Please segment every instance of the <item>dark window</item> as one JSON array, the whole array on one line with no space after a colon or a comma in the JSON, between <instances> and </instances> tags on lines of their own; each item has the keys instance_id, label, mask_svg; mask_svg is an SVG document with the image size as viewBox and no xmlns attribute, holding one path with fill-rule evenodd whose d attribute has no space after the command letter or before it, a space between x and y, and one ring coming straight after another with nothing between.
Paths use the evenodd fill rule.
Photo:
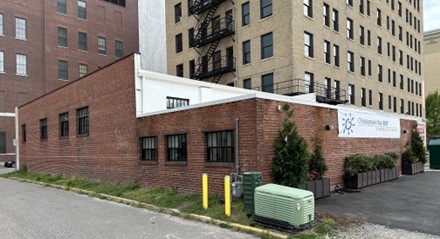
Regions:
<instances>
[{"instance_id":1,"label":"dark window","mask_svg":"<svg viewBox=\"0 0 440 239\"><path fill-rule=\"evenodd\" d=\"M368 75L371 76L372 76L372 64L371 60L368 60Z\"/></svg>"},{"instance_id":2,"label":"dark window","mask_svg":"<svg viewBox=\"0 0 440 239\"><path fill-rule=\"evenodd\" d=\"M354 66L354 56L353 52L348 51L347 56L347 65L348 69L350 72L354 72L355 71Z\"/></svg>"},{"instance_id":3,"label":"dark window","mask_svg":"<svg viewBox=\"0 0 440 239\"><path fill-rule=\"evenodd\" d=\"M185 99L172 97L167 97L166 99L167 109L169 109L181 107L188 106L189 104L189 99Z\"/></svg>"},{"instance_id":4,"label":"dark window","mask_svg":"<svg viewBox=\"0 0 440 239\"><path fill-rule=\"evenodd\" d=\"M78 18L81 19L85 19L83 20L87 19L87 6L86 2L79 0L78 1Z\"/></svg>"},{"instance_id":5,"label":"dark window","mask_svg":"<svg viewBox=\"0 0 440 239\"><path fill-rule=\"evenodd\" d=\"M360 72L362 76L365 76L366 74L366 64L365 59L364 57L360 57Z\"/></svg>"},{"instance_id":6,"label":"dark window","mask_svg":"<svg viewBox=\"0 0 440 239\"><path fill-rule=\"evenodd\" d=\"M187 159L187 147L186 134L180 134L178 135L168 135L167 138L167 157L168 161L186 161Z\"/></svg>"},{"instance_id":7,"label":"dark window","mask_svg":"<svg viewBox=\"0 0 440 239\"><path fill-rule=\"evenodd\" d=\"M363 45L365 45L365 28L362 26L360 26L359 31L360 44Z\"/></svg>"},{"instance_id":8,"label":"dark window","mask_svg":"<svg viewBox=\"0 0 440 239\"><path fill-rule=\"evenodd\" d=\"M313 34L312 34L308 32L304 32L304 52L305 56L312 57L312 59L314 55L313 42Z\"/></svg>"},{"instance_id":9,"label":"dark window","mask_svg":"<svg viewBox=\"0 0 440 239\"><path fill-rule=\"evenodd\" d=\"M378 80L379 82L383 82L383 69L382 65L378 65Z\"/></svg>"},{"instance_id":10,"label":"dark window","mask_svg":"<svg viewBox=\"0 0 440 239\"><path fill-rule=\"evenodd\" d=\"M314 91L314 74L309 72L305 72L304 79L305 80L304 85L304 93L313 93Z\"/></svg>"},{"instance_id":11,"label":"dark window","mask_svg":"<svg viewBox=\"0 0 440 239\"><path fill-rule=\"evenodd\" d=\"M250 24L250 7L249 2L245 2L247 3L242 4L242 26L245 26Z\"/></svg>"},{"instance_id":12,"label":"dark window","mask_svg":"<svg viewBox=\"0 0 440 239\"><path fill-rule=\"evenodd\" d=\"M336 80L334 80L334 91L335 99L339 100L340 98L340 81Z\"/></svg>"},{"instance_id":13,"label":"dark window","mask_svg":"<svg viewBox=\"0 0 440 239\"><path fill-rule=\"evenodd\" d=\"M334 31L338 32L339 30L339 20L338 11L335 9L333 9L332 17L333 23L333 27Z\"/></svg>"},{"instance_id":14,"label":"dark window","mask_svg":"<svg viewBox=\"0 0 440 239\"><path fill-rule=\"evenodd\" d=\"M339 50L339 46L337 45L333 45L333 51L334 65L338 67L340 66L340 61Z\"/></svg>"},{"instance_id":15,"label":"dark window","mask_svg":"<svg viewBox=\"0 0 440 239\"><path fill-rule=\"evenodd\" d=\"M328 27L330 27L330 8L328 4L324 3L323 4L323 17L324 25Z\"/></svg>"},{"instance_id":16,"label":"dark window","mask_svg":"<svg viewBox=\"0 0 440 239\"><path fill-rule=\"evenodd\" d=\"M60 135L62 137L67 137L69 134L69 116L67 112L59 115L59 119Z\"/></svg>"},{"instance_id":17,"label":"dark window","mask_svg":"<svg viewBox=\"0 0 440 239\"><path fill-rule=\"evenodd\" d=\"M365 88L361 88L361 105L365 107L366 105L366 90Z\"/></svg>"},{"instance_id":18,"label":"dark window","mask_svg":"<svg viewBox=\"0 0 440 239\"><path fill-rule=\"evenodd\" d=\"M347 37L351 39L355 38L354 37L353 31L354 33L353 24L353 20L349 18L347 18Z\"/></svg>"},{"instance_id":19,"label":"dark window","mask_svg":"<svg viewBox=\"0 0 440 239\"><path fill-rule=\"evenodd\" d=\"M175 45L176 53L182 52L183 48L182 39L182 35L181 33L175 36Z\"/></svg>"},{"instance_id":20,"label":"dark window","mask_svg":"<svg viewBox=\"0 0 440 239\"><path fill-rule=\"evenodd\" d=\"M379 54L382 54L382 38L381 37L377 37L377 50Z\"/></svg>"},{"instance_id":21,"label":"dark window","mask_svg":"<svg viewBox=\"0 0 440 239\"><path fill-rule=\"evenodd\" d=\"M326 41L324 41L324 59L325 63L331 64L331 46L330 42Z\"/></svg>"},{"instance_id":22,"label":"dark window","mask_svg":"<svg viewBox=\"0 0 440 239\"><path fill-rule=\"evenodd\" d=\"M364 14L364 0L359 0L359 10L361 14Z\"/></svg>"},{"instance_id":23,"label":"dark window","mask_svg":"<svg viewBox=\"0 0 440 239\"><path fill-rule=\"evenodd\" d=\"M367 0L367 15L370 16L370 0Z\"/></svg>"},{"instance_id":24,"label":"dark window","mask_svg":"<svg viewBox=\"0 0 440 239\"><path fill-rule=\"evenodd\" d=\"M40 139L47 139L48 137L47 118L43 119L41 119L40 122Z\"/></svg>"},{"instance_id":25,"label":"dark window","mask_svg":"<svg viewBox=\"0 0 440 239\"><path fill-rule=\"evenodd\" d=\"M60 13L65 14L67 13L66 0L57 0L57 12Z\"/></svg>"},{"instance_id":26,"label":"dark window","mask_svg":"<svg viewBox=\"0 0 440 239\"><path fill-rule=\"evenodd\" d=\"M194 4L194 0L189 0L187 1L188 9L188 16L194 15L193 14L192 10L191 12L191 8L192 8Z\"/></svg>"},{"instance_id":27,"label":"dark window","mask_svg":"<svg viewBox=\"0 0 440 239\"><path fill-rule=\"evenodd\" d=\"M176 76L183 77L184 73L183 66L183 64L178 64L180 65L176 65Z\"/></svg>"},{"instance_id":28,"label":"dark window","mask_svg":"<svg viewBox=\"0 0 440 239\"><path fill-rule=\"evenodd\" d=\"M194 79L195 69L195 60L191 60L190 62L189 60L189 77L190 79Z\"/></svg>"},{"instance_id":29,"label":"dark window","mask_svg":"<svg viewBox=\"0 0 440 239\"><path fill-rule=\"evenodd\" d=\"M177 3L179 4L176 4L174 8L175 12L175 23L177 23L181 21L182 15L182 8L181 3Z\"/></svg>"},{"instance_id":30,"label":"dark window","mask_svg":"<svg viewBox=\"0 0 440 239\"><path fill-rule=\"evenodd\" d=\"M88 107L83 107L85 108L77 109L77 133L80 135L88 135L89 131L89 116Z\"/></svg>"},{"instance_id":31,"label":"dark window","mask_svg":"<svg viewBox=\"0 0 440 239\"><path fill-rule=\"evenodd\" d=\"M353 7L353 0L346 0L346 4L352 7Z\"/></svg>"},{"instance_id":32,"label":"dark window","mask_svg":"<svg viewBox=\"0 0 440 239\"><path fill-rule=\"evenodd\" d=\"M106 38L102 37L98 37L98 54L105 55L106 55Z\"/></svg>"},{"instance_id":33,"label":"dark window","mask_svg":"<svg viewBox=\"0 0 440 239\"><path fill-rule=\"evenodd\" d=\"M404 100L402 99L400 99L400 113L402 114L406 113L404 111Z\"/></svg>"},{"instance_id":34,"label":"dark window","mask_svg":"<svg viewBox=\"0 0 440 239\"><path fill-rule=\"evenodd\" d=\"M58 79L63 80L68 80L68 63L67 61L59 60L58 63Z\"/></svg>"},{"instance_id":35,"label":"dark window","mask_svg":"<svg viewBox=\"0 0 440 239\"><path fill-rule=\"evenodd\" d=\"M251 83L251 79L244 79L243 82L243 88L246 89L251 89L252 87Z\"/></svg>"},{"instance_id":36,"label":"dark window","mask_svg":"<svg viewBox=\"0 0 440 239\"><path fill-rule=\"evenodd\" d=\"M261 19L272 15L272 0L260 0L260 13Z\"/></svg>"},{"instance_id":37,"label":"dark window","mask_svg":"<svg viewBox=\"0 0 440 239\"><path fill-rule=\"evenodd\" d=\"M381 93L377 94L379 95L378 100L378 105L380 110L383 110L383 94Z\"/></svg>"},{"instance_id":38,"label":"dark window","mask_svg":"<svg viewBox=\"0 0 440 239\"><path fill-rule=\"evenodd\" d=\"M142 151L141 160L146 161L157 161L158 159L158 141L157 137L153 136L155 137L142 137L141 140L141 145Z\"/></svg>"},{"instance_id":39,"label":"dark window","mask_svg":"<svg viewBox=\"0 0 440 239\"><path fill-rule=\"evenodd\" d=\"M377 22L377 25L380 26L382 25L381 20L381 10L379 9L377 9L377 20L376 18Z\"/></svg>"},{"instance_id":40,"label":"dark window","mask_svg":"<svg viewBox=\"0 0 440 239\"><path fill-rule=\"evenodd\" d=\"M189 48L195 47L194 46L194 28L190 28L188 31L188 38Z\"/></svg>"},{"instance_id":41,"label":"dark window","mask_svg":"<svg viewBox=\"0 0 440 239\"><path fill-rule=\"evenodd\" d=\"M303 2L304 10L303 8L304 14L304 15L309 17L313 17L313 3L312 1L314 0L304 0Z\"/></svg>"},{"instance_id":42,"label":"dark window","mask_svg":"<svg viewBox=\"0 0 440 239\"><path fill-rule=\"evenodd\" d=\"M371 106L373 104L372 97L372 90L369 90L369 105Z\"/></svg>"},{"instance_id":43,"label":"dark window","mask_svg":"<svg viewBox=\"0 0 440 239\"><path fill-rule=\"evenodd\" d=\"M121 41L115 41L115 57L117 58L121 58L123 55L123 42Z\"/></svg>"},{"instance_id":44,"label":"dark window","mask_svg":"<svg viewBox=\"0 0 440 239\"><path fill-rule=\"evenodd\" d=\"M367 30L367 42L368 46L371 46L371 31L369 30Z\"/></svg>"},{"instance_id":45,"label":"dark window","mask_svg":"<svg viewBox=\"0 0 440 239\"><path fill-rule=\"evenodd\" d=\"M118 5L122 7L125 7L126 5L126 0L105 0L103 1Z\"/></svg>"},{"instance_id":46,"label":"dark window","mask_svg":"<svg viewBox=\"0 0 440 239\"><path fill-rule=\"evenodd\" d=\"M78 32L78 49L81 50L86 51L88 50L87 41L87 33L82 32Z\"/></svg>"},{"instance_id":47,"label":"dark window","mask_svg":"<svg viewBox=\"0 0 440 239\"><path fill-rule=\"evenodd\" d=\"M67 47L67 30L66 28L58 27L58 41L57 39L58 43L58 46L65 47Z\"/></svg>"},{"instance_id":48,"label":"dark window","mask_svg":"<svg viewBox=\"0 0 440 239\"><path fill-rule=\"evenodd\" d=\"M246 40L248 41L243 42L242 46L243 48L243 64L246 64L251 63L251 47L250 40Z\"/></svg>"},{"instance_id":49,"label":"dark window","mask_svg":"<svg viewBox=\"0 0 440 239\"><path fill-rule=\"evenodd\" d=\"M213 70L217 70L221 68L221 51L216 51L218 52L214 52L212 56L212 68Z\"/></svg>"},{"instance_id":50,"label":"dark window","mask_svg":"<svg viewBox=\"0 0 440 239\"><path fill-rule=\"evenodd\" d=\"M269 73L271 74L262 75L261 79L262 81L262 91L264 92L273 93L274 88L273 83L273 73Z\"/></svg>"},{"instance_id":51,"label":"dark window","mask_svg":"<svg viewBox=\"0 0 440 239\"><path fill-rule=\"evenodd\" d=\"M0 154L5 154L6 152L6 132L0 132Z\"/></svg>"},{"instance_id":52,"label":"dark window","mask_svg":"<svg viewBox=\"0 0 440 239\"><path fill-rule=\"evenodd\" d=\"M22 142L25 143L26 141L26 126L24 123L22 126L21 124L22 136Z\"/></svg>"},{"instance_id":53,"label":"dark window","mask_svg":"<svg viewBox=\"0 0 440 239\"><path fill-rule=\"evenodd\" d=\"M273 56L273 34L271 33L267 33L269 34L262 35L261 38L261 59L263 59L268 58Z\"/></svg>"},{"instance_id":54,"label":"dark window","mask_svg":"<svg viewBox=\"0 0 440 239\"><path fill-rule=\"evenodd\" d=\"M397 98L395 97L393 97L393 112L397 113L395 112L397 112Z\"/></svg>"},{"instance_id":55,"label":"dark window","mask_svg":"<svg viewBox=\"0 0 440 239\"><path fill-rule=\"evenodd\" d=\"M234 144L233 131L223 131L219 132L213 132L207 133L207 162L234 162Z\"/></svg>"},{"instance_id":56,"label":"dark window","mask_svg":"<svg viewBox=\"0 0 440 239\"><path fill-rule=\"evenodd\" d=\"M348 86L348 93L349 99L349 103L354 105L355 103L355 86L350 84Z\"/></svg>"}]
</instances>

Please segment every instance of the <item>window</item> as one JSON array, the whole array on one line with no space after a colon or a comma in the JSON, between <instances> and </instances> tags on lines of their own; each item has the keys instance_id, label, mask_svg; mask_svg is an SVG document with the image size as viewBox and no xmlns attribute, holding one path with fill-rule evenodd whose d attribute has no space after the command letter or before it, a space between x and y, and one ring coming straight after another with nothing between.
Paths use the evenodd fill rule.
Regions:
<instances>
[{"instance_id":1,"label":"window","mask_svg":"<svg viewBox=\"0 0 440 239\"><path fill-rule=\"evenodd\" d=\"M183 64L178 64L180 65L176 65L176 76L183 77L184 73L183 66Z\"/></svg>"},{"instance_id":2,"label":"window","mask_svg":"<svg viewBox=\"0 0 440 239\"><path fill-rule=\"evenodd\" d=\"M399 64L403 66L403 51L401 50L399 50Z\"/></svg>"},{"instance_id":3,"label":"window","mask_svg":"<svg viewBox=\"0 0 440 239\"><path fill-rule=\"evenodd\" d=\"M333 55L334 65L338 67L340 66L339 53L339 46L337 45L333 45Z\"/></svg>"},{"instance_id":4,"label":"window","mask_svg":"<svg viewBox=\"0 0 440 239\"><path fill-rule=\"evenodd\" d=\"M83 76L87 75L88 71L88 65L86 64L79 64L79 77L83 77Z\"/></svg>"},{"instance_id":5,"label":"window","mask_svg":"<svg viewBox=\"0 0 440 239\"><path fill-rule=\"evenodd\" d=\"M190 28L188 31L188 40L189 46L187 47L191 48L194 47L194 28Z\"/></svg>"},{"instance_id":6,"label":"window","mask_svg":"<svg viewBox=\"0 0 440 239\"><path fill-rule=\"evenodd\" d=\"M158 141L157 137L153 136L155 137L142 137L141 140L141 145L142 151L141 160L144 161L157 161L158 159Z\"/></svg>"},{"instance_id":7,"label":"window","mask_svg":"<svg viewBox=\"0 0 440 239\"><path fill-rule=\"evenodd\" d=\"M4 52L2 51L0 51L0 72L4 72Z\"/></svg>"},{"instance_id":8,"label":"window","mask_svg":"<svg viewBox=\"0 0 440 239\"><path fill-rule=\"evenodd\" d=\"M361 14L364 14L364 0L359 0L359 10Z\"/></svg>"},{"instance_id":9,"label":"window","mask_svg":"<svg viewBox=\"0 0 440 239\"><path fill-rule=\"evenodd\" d=\"M264 92L273 93L274 88L273 85L273 73L269 73L271 74L262 75L261 79L262 83L261 82L262 87L262 91Z\"/></svg>"},{"instance_id":10,"label":"window","mask_svg":"<svg viewBox=\"0 0 440 239\"><path fill-rule=\"evenodd\" d=\"M83 107L85 108L77 109L77 133L80 135L88 135L89 131L89 116L88 107Z\"/></svg>"},{"instance_id":11,"label":"window","mask_svg":"<svg viewBox=\"0 0 440 239\"><path fill-rule=\"evenodd\" d=\"M15 20L16 26L15 24L16 35L16 39L20 39L23 40L27 39L26 26L26 20L21 18L16 17Z\"/></svg>"},{"instance_id":12,"label":"window","mask_svg":"<svg viewBox=\"0 0 440 239\"><path fill-rule=\"evenodd\" d=\"M260 13L261 19L265 18L272 15L272 0L260 0Z\"/></svg>"},{"instance_id":13,"label":"window","mask_svg":"<svg viewBox=\"0 0 440 239\"><path fill-rule=\"evenodd\" d=\"M248 41L243 42L242 46L243 48L243 64L246 64L251 63L251 49L250 40L246 40Z\"/></svg>"},{"instance_id":14,"label":"window","mask_svg":"<svg viewBox=\"0 0 440 239\"><path fill-rule=\"evenodd\" d=\"M79 0L78 1L78 17L79 19L83 19L83 20L87 19L87 6L86 2Z\"/></svg>"},{"instance_id":15,"label":"window","mask_svg":"<svg viewBox=\"0 0 440 239\"><path fill-rule=\"evenodd\" d=\"M396 62L396 48L393 44L392 49L392 58L393 62Z\"/></svg>"},{"instance_id":16,"label":"window","mask_svg":"<svg viewBox=\"0 0 440 239\"><path fill-rule=\"evenodd\" d=\"M371 46L371 31L369 30L367 30L367 42L368 46Z\"/></svg>"},{"instance_id":17,"label":"window","mask_svg":"<svg viewBox=\"0 0 440 239\"><path fill-rule=\"evenodd\" d=\"M326 77L325 77L324 81L324 85L325 93L327 98L332 98L331 85L331 79Z\"/></svg>"},{"instance_id":18,"label":"window","mask_svg":"<svg viewBox=\"0 0 440 239\"><path fill-rule=\"evenodd\" d=\"M364 57L360 57L360 71L362 76L365 76L366 74L366 64L365 59Z\"/></svg>"},{"instance_id":19,"label":"window","mask_svg":"<svg viewBox=\"0 0 440 239\"><path fill-rule=\"evenodd\" d=\"M303 0L304 10L303 8L304 14L304 16L307 16L312 18L313 16L313 6L312 1L314 0Z\"/></svg>"},{"instance_id":20,"label":"window","mask_svg":"<svg viewBox=\"0 0 440 239\"><path fill-rule=\"evenodd\" d=\"M333 27L334 31L338 32L339 30L339 22L338 18L339 20L338 11L335 9L333 9L332 15Z\"/></svg>"},{"instance_id":21,"label":"window","mask_svg":"<svg viewBox=\"0 0 440 239\"><path fill-rule=\"evenodd\" d=\"M65 14L67 13L66 0L57 0L57 12L60 13Z\"/></svg>"},{"instance_id":22,"label":"window","mask_svg":"<svg viewBox=\"0 0 440 239\"><path fill-rule=\"evenodd\" d=\"M368 74L371 78L372 74L372 64L371 60L368 60Z\"/></svg>"},{"instance_id":23,"label":"window","mask_svg":"<svg viewBox=\"0 0 440 239\"><path fill-rule=\"evenodd\" d=\"M263 59L268 58L273 56L273 34L271 33L269 33L262 36L261 37L261 59Z\"/></svg>"},{"instance_id":24,"label":"window","mask_svg":"<svg viewBox=\"0 0 440 239\"><path fill-rule=\"evenodd\" d=\"M305 32L304 32L304 52L305 56L307 56L313 58L313 35L311 33Z\"/></svg>"},{"instance_id":25,"label":"window","mask_svg":"<svg viewBox=\"0 0 440 239\"><path fill-rule=\"evenodd\" d=\"M365 28L362 26L360 26L359 31L360 44L363 45L365 45Z\"/></svg>"},{"instance_id":26,"label":"window","mask_svg":"<svg viewBox=\"0 0 440 239\"><path fill-rule=\"evenodd\" d=\"M234 162L234 131L222 131L220 132L211 132L207 133L207 162Z\"/></svg>"},{"instance_id":27,"label":"window","mask_svg":"<svg viewBox=\"0 0 440 239\"><path fill-rule=\"evenodd\" d=\"M371 107L373 103L372 99L372 94L373 96L372 91L373 90L369 90L369 104Z\"/></svg>"},{"instance_id":28,"label":"window","mask_svg":"<svg viewBox=\"0 0 440 239\"><path fill-rule=\"evenodd\" d=\"M361 88L361 105L365 107L366 105L366 90L365 88Z\"/></svg>"},{"instance_id":29,"label":"window","mask_svg":"<svg viewBox=\"0 0 440 239\"><path fill-rule=\"evenodd\" d=\"M177 135L170 135L166 136L167 138L167 160L170 161L186 161L187 159L187 147L186 134L181 134Z\"/></svg>"},{"instance_id":30,"label":"window","mask_svg":"<svg viewBox=\"0 0 440 239\"><path fill-rule=\"evenodd\" d=\"M181 3L179 3L174 6L175 16L175 23L177 23L181 21L182 15L182 8Z\"/></svg>"},{"instance_id":31,"label":"window","mask_svg":"<svg viewBox=\"0 0 440 239\"><path fill-rule=\"evenodd\" d=\"M69 134L69 116L67 112L59 115L59 121L60 133L60 137L67 137Z\"/></svg>"},{"instance_id":32,"label":"window","mask_svg":"<svg viewBox=\"0 0 440 239\"><path fill-rule=\"evenodd\" d=\"M221 68L221 63L222 65L221 58L221 51L217 51L212 54L212 68L213 70L217 70Z\"/></svg>"},{"instance_id":33,"label":"window","mask_svg":"<svg viewBox=\"0 0 440 239\"><path fill-rule=\"evenodd\" d=\"M45 118L40 120L40 139L42 139L43 140L48 138L48 133L47 122L47 118Z\"/></svg>"},{"instance_id":34,"label":"window","mask_svg":"<svg viewBox=\"0 0 440 239\"><path fill-rule=\"evenodd\" d=\"M393 87L396 87L396 71L393 71L393 83L392 81Z\"/></svg>"},{"instance_id":35,"label":"window","mask_svg":"<svg viewBox=\"0 0 440 239\"><path fill-rule=\"evenodd\" d=\"M175 43L176 45L175 44L176 53L182 52L183 48L182 39L182 35L181 33L175 36Z\"/></svg>"},{"instance_id":36,"label":"window","mask_svg":"<svg viewBox=\"0 0 440 239\"><path fill-rule=\"evenodd\" d=\"M27 74L27 55L21 54L16 54L16 74L19 75L26 76Z\"/></svg>"},{"instance_id":37,"label":"window","mask_svg":"<svg viewBox=\"0 0 440 239\"><path fill-rule=\"evenodd\" d=\"M0 14L0 35L4 35L3 28L4 28L3 24L4 26L3 18L3 14Z\"/></svg>"},{"instance_id":38,"label":"window","mask_svg":"<svg viewBox=\"0 0 440 239\"><path fill-rule=\"evenodd\" d=\"M340 81L336 80L334 80L334 89L335 99L339 100L340 98Z\"/></svg>"},{"instance_id":39,"label":"window","mask_svg":"<svg viewBox=\"0 0 440 239\"><path fill-rule=\"evenodd\" d=\"M383 110L383 94L382 93L378 93L378 106L380 110Z\"/></svg>"},{"instance_id":40,"label":"window","mask_svg":"<svg viewBox=\"0 0 440 239\"><path fill-rule=\"evenodd\" d=\"M398 2L398 14L401 18L402 16L402 4L399 0Z\"/></svg>"},{"instance_id":41,"label":"window","mask_svg":"<svg viewBox=\"0 0 440 239\"><path fill-rule=\"evenodd\" d=\"M242 4L242 26L246 26L250 24L250 7L249 2L245 2L247 3Z\"/></svg>"},{"instance_id":42,"label":"window","mask_svg":"<svg viewBox=\"0 0 440 239\"><path fill-rule=\"evenodd\" d=\"M377 15L376 13L377 17L376 15L377 19L376 18L377 21L377 25L380 26L382 25L381 20L381 10L379 9L377 9Z\"/></svg>"},{"instance_id":43,"label":"window","mask_svg":"<svg viewBox=\"0 0 440 239\"><path fill-rule=\"evenodd\" d=\"M105 55L106 55L106 38L102 37L98 37L98 54Z\"/></svg>"},{"instance_id":44,"label":"window","mask_svg":"<svg viewBox=\"0 0 440 239\"><path fill-rule=\"evenodd\" d=\"M305 80L304 85L304 93L313 93L314 91L314 74L309 72L305 72L304 79Z\"/></svg>"},{"instance_id":45,"label":"window","mask_svg":"<svg viewBox=\"0 0 440 239\"><path fill-rule=\"evenodd\" d=\"M391 112L392 108L392 97L390 94L388 97L388 108Z\"/></svg>"},{"instance_id":46,"label":"window","mask_svg":"<svg viewBox=\"0 0 440 239\"><path fill-rule=\"evenodd\" d=\"M58 46L65 47L67 47L67 30L66 28L58 27L58 37L57 42L58 40Z\"/></svg>"},{"instance_id":47,"label":"window","mask_svg":"<svg viewBox=\"0 0 440 239\"><path fill-rule=\"evenodd\" d=\"M167 97L166 99L167 109L171 109L181 107L188 106L189 104L189 99L178 98L174 97Z\"/></svg>"},{"instance_id":48,"label":"window","mask_svg":"<svg viewBox=\"0 0 440 239\"><path fill-rule=\"evenodd\" d=\"M398 37L400 41L403 41L403 29L400 25L399 28L399 30Z\"/></svg>"},{"instance_id":49,"label":"window","mask_svg":"<svg viewBox=\"0 0 440 239\"><path fill-rule=\"evenodd\" d=\"M370 7L371 3L370 5L370 0L367 0L367 15L370 16Z\"/></svg>"},{"instance_id":50,"label":"window","mask_svg":"<svg viewBox=\"0 0 440 239\"><path fill-rule=\"evenodd\" d=\"M58 79L61 80L68 80L68 63L67 61L59 60L58 63Z\"/></svg>"},{"instance_id":51,"label":"window","mask_svg":"<svg viewBox=\"0 0 440 239\"><path fill-rule=\"evenodd\" d=\"M347 65L348 69L350 72L354 72L354 56L353 52L348 51L347 56Z\"/></svg>"},{"instance_id":52,"label":"window","mask_svg":"<svg viewBox=\"0 0 440 239\"><path fill-rule=\"evenodd\" d=\"M243 88L246 89L252 89L251 80L252 79L244 79L243 82Z\"/></svg>"},{"instance_id":53,"label":"window","mask_svg":"<svg viewBox=\"0 0 440 239\"><path fill-rule=\"evenodd\" d=\"M126 0L103 0L106 2L112 3L118 5L122 7L125 7L126 5Z\"/></svg>"},{"instance_id":54,"label":"window","mask_svg":"<svg viewBox=\"0 0 440 239\"><path fill-rule=\"evenodd\" d=\"M26 126L24 123L22 126L21 124L22 138L22 142L25 143L26 141Z\"/></svg>"},{"instance_id":55,"label":"window","mask_svg":"<svg viewBox=\"0 0 440 239\"><path fill-rule=\"evenodd\" d=\"M324 41L324 59L325 63L331 64L331 46L330 42L326 41Z\"/></svg>"},{"instance_id":56,"label":"window","mask_svg":"<svg viewBox=\"0 0 440 239\"><path fill-rule=\"evenodd\" d=\"M382 39L381 37L377 37L377 52L380 54L382 54Z\"/></svg>"},{"instance_id":57,"label":"window","mask_svg":"<svg viewBox=\"0 0 440 239\"><path fill-rule=\"evenodd\" d=\"M88 50L87 39L87 33L82 32L78 32L78 49L83 51L87 51Z\"/></svg>"},{"instance_id":58,"label":"window","mask_svg":"<svg viewBox=\"0 0 440 239\"><path fill-rule=\"evenodd\" d=\"M195 60L191 60L190 62L189 60L189 77L190 79L194 79L195 69Z\"/></svg>"},{"instance_id":59,"label":"window","mask_svg":"<svg viewBox=\"0 0 440 239\"><path fill-rule=\"evenodd\" d=\"M353 0L346 0L346 4L352 7L353 7Z\"/></svg>"},{"instance_id":60,"label":"window","mask_svg":"<svg viewBox=\"0 0 440 239\"><path fill-rule=\"evenodd\" d=\"M121 58L123 55L123 42L121 41L116 40L115 43L115 57L117 58Z\"/></svg>"},{"instance_id":61,"label":"window","mask_svg":"<svg viewBox=\"0 0 440 239\"><path fill-rule=\"evenodd\" d=\"M328 27L330 27L330 8L328 4L324 3L323 4L323 15L324 25Z\"/></svg>"},{"instance_id":62,"label":"window","mask_svg":"<svg viewBox=\"0 0 440 239\"><path fill-rule=\"evenodd\" d=\"M354 85L349 84L348 87L348 96L349 96L348 98L349 102L347 103L352 104L354 105L355 103L355 89Z\"/></svg>"},{"instance_id":63,"label":"window","mask_svg":"<svg viewBox=\"0 0 440 239\"><path fill-rule=\"evenodd\" d=\"M404 77L401 73L400 75L400 89L403 90L404 90Z\"/></svg>"},{"instance_id":64,"label":"window","mask_svg":"<svg viewBox=\"0 0 440 239\"><path fill-rule=\"evenodd\" d=\"M353 20L349 18L347 18L347 38L353 39L354 38L353 33Z\"/></svg>"},{"instance_id":65,"label":"window","mask_svg":"<svg viewBox=\"0 0 440 239\"><path fill-rule=\"evenodd\" d=\"M383 82L383 69L382 65L379 64L378 67L378 80L379 82Z\"/></svg>"},{"instance_id":66,"label":"window","mask_svg":"<svg viewBox=\"0 0 440 239\"><path fill-rule=\"evenodd\" d=\"M402 99L400 99L400 113L402 114L406 113L404 111L404 100Z\"/></svg>"}]
</instances>

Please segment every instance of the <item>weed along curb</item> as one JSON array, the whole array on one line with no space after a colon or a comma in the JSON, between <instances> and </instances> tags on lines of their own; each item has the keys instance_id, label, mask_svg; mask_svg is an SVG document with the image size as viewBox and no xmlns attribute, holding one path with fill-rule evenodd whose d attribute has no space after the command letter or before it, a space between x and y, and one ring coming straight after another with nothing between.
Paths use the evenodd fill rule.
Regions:
<instances>
[{"instance_id":1,"label":"weed along curb","mask_svg":"<svg viewBox=\"0 0 440 239\"><path fill-rule=\"evenodd\" d=\"M263 234L270 235L277 238L287 239L289 236L267 230L239 224L223 221L206 216L194 214L188 214L184 213L177 209L164 208L156 206L150 204L142 203L137 201L95 192L72 187L64 186L31 180L14 177L9 177L9 179L18 180L16 181L31 183L54 188L73 192L101 199L136 207L146 209L152 211L169 214L169 215L182 217L191 219L210 224L216 225L220 227L233 229L249 233L258 234Z\"/></svg>"}]
</instances>

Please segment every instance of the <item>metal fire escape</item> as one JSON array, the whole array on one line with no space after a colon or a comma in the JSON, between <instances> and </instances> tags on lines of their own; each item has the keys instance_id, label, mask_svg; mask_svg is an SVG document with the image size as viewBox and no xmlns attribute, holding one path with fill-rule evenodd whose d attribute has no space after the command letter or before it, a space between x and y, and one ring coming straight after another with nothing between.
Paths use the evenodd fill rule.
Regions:
<instances>
[{"instance_id":1,"label":"metal fire escape","mask_svg":"<svg viewBox=\"0 0 440 239\"><path fill-rule=\"evenodd\" d=\"M234 23L232 14L221 19L219 16L214 16L220 4L227 0L195 0L189 10L194 15L198 22L194 32L195 32L192 44L200 55L195 66L194 79L209 81L214 83L218 83L223 74L235 71L235 59L232 50L226 50L226 56L221 56L216 50L221 40L226 37L234 35ZM211 78L210 81L206 79Z\"/></svg>"}]
</instances>

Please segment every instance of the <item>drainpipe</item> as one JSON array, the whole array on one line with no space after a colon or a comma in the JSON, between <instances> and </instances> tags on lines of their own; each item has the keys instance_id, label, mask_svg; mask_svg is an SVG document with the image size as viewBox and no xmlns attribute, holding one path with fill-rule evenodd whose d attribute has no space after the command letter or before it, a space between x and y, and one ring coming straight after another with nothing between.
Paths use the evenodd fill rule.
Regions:
<instances>
[{"instance_id":1,"label":"drainpipe","mask_svg":"<svg viewBox=\"0 0 440 239\"><path fill-rule=\"evenodd\" d=\"M18 107L15 107L15 141L16 147L15 145L16 155L16 171L20 169L19 158L19 122Z\"/></svg>"},{"instance_id":2,"label":"drainpipe","mask_svg":"<svg viewBox=\"0 0 440 239\"><path fill-rule=\"evenodd\" d=\"M235 121L235 160L236 163L235 167L236 171L236 175L240 174L239 173L239 118L236 118Z\"/></svg>"}]
</instances>

